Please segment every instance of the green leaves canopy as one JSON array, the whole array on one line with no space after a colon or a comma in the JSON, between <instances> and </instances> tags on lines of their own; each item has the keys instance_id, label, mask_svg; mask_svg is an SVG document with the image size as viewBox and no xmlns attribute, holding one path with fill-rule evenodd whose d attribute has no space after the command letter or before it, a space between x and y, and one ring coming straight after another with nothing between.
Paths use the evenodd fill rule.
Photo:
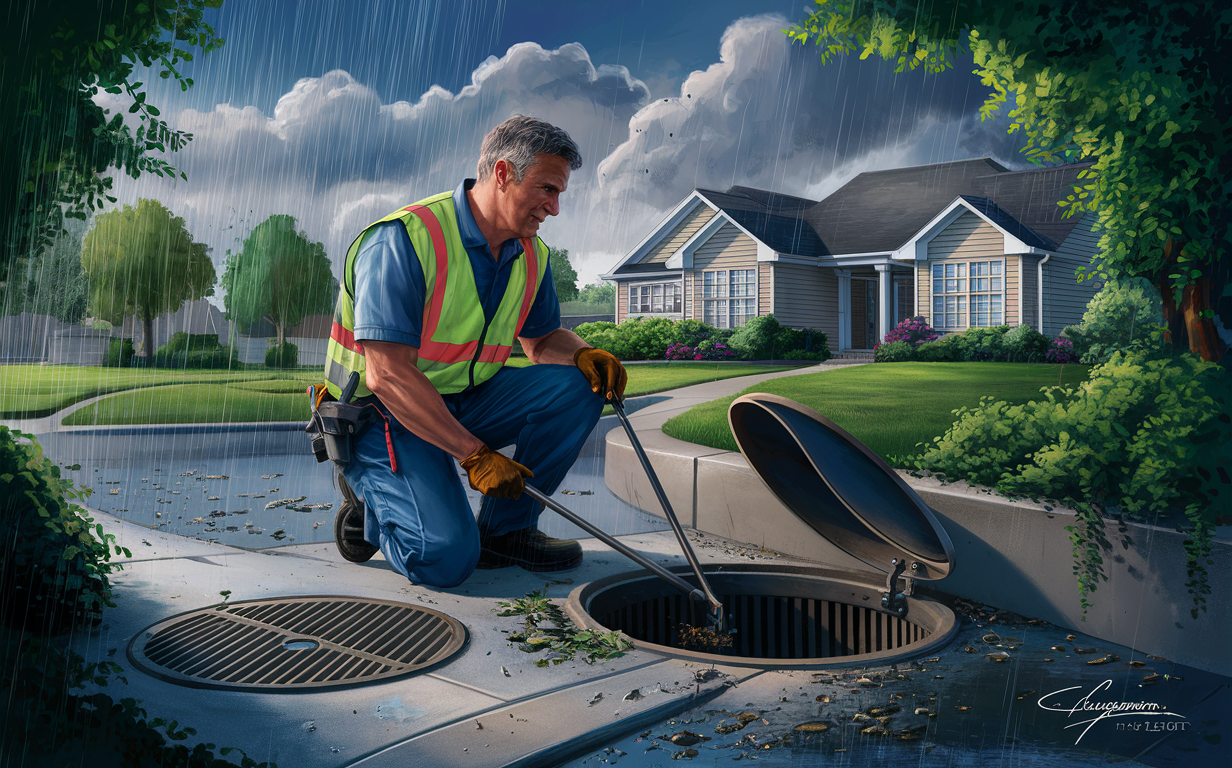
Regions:
<instances>
[{"instance_id":1,"label":"green leaves canopy","mask_svg":"<svg viewBox=\"0 0 1232 768\"><path fill-rule=\"evenodd\" d=\"M50 247L62 228L65 217L81 219L115 199L108 194L114 181L100 174L115 167L136 179L142 172L186 177L158 154L180 149L192 136L169 128L132 74L137 63L165 78L174 78L184 91L194 83L178 71L179 62L193 60L193 47L208 53L224 44L204 20L205 9L219 7L221 0L60 0L56 2L20 3L0 31L0 99L6 108L0 118L0 141L5 149L0 155L0 310L21 311L11 293L21 282L9 280L9 273L27 259ZM135 131L93 100L101 92L131 98L129 111L141 121Z\"/></svg>"},{"instance_id":2,"label":"green leaves canopy","mask_svg":"<svg viewBox=\"0 0 1232 768\"><path fill-rule=\"evenodd\" d=\"M222 281L226 292L224 300L228 316L244 328L264 318L276 325L281 345L287 327L296 325L307 315L332 311L337 289L329 260L321 243L311 241L296 229L296 220L290 215L273 215L257 226L244 242L241 252L230 256Z\"/></svg>"},{"instance_id":3,"label":"green leaves canopy","mask_svg":"<svg viewBox=\"0 0 1232 768\"><path fill-rule=\"evenodd\" d=\"M125 205L122 209L101 214L83 241L82 264L90 280L90 304L94 315L118 324L129 314L136 314L148 323L156 316L179 309L183 302L212 295L216 276L206 245L193 242L182 218L175 216L158 201L139 198L137 208Z\"/></svg>"}]
</instances>

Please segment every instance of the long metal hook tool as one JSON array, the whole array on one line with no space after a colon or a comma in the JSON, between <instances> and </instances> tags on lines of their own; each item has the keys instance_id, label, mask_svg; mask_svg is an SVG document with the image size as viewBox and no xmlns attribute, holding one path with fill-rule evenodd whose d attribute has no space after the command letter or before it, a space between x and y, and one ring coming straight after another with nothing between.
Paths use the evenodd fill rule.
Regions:
<instances>
[{"instance_id":1,"label":"long metal hook tool","mask_svg":"<svg viewBox=\"0 0 1232 768\"><path fill-rule=\"evenodd\" d=\"M632 549L593 524L577 515L527 483L524 487L525 493L615 550L652 572L693 599L704 601L707 599L704 593L675 574L649 559L641 553Z\"/></svg>"},{"instance_id":2,"label":"long metal hook tool","mask_svg":"<svg viewBox=\"0 0 1232 768\"><path fill-rule=\"evenodd\" d=\"M724 624L723 604L715 596L702 572L700 565L692 549L645 452L635 433L619 399L614 399L610 403L628 435L635 452L645 471L662 508L688 561L710 607L709 616L712 623L721 630Z\"/></svg>"}]
</instances>

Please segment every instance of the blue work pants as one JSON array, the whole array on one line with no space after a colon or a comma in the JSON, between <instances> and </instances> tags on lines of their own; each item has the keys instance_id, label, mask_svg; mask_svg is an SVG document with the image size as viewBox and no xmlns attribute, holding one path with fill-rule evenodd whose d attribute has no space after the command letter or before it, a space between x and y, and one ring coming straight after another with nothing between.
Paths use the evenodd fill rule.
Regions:
<instances>
[{"instance_id":1,"label":"blue work pants","mask_svg":"<svg viewBox=\"0 0 1232 768\"><path fill-rule=\"evenodd\" d=\"M412 433L391 417L390 426L398 472L391 471L384 429L379 422L370 427L353 448L351 462L343 472L349 485L366 504L365 539L380 548L390 565L413 582L440 587L453 587L468 578L475 568L480 552L479 529L498 535L536 525L542 506L524 493L518 500L483 497L477 522L462 486L463 474L453 457ZM523 368L505 367L473 390L444 399L453 416L473 435L494 450L516 443L513 459L535 473L530 483L549 496L556 492L600 416L604 400L593 392L583 374L575 366L541 364Z\"/></svg>"}]
</instances>

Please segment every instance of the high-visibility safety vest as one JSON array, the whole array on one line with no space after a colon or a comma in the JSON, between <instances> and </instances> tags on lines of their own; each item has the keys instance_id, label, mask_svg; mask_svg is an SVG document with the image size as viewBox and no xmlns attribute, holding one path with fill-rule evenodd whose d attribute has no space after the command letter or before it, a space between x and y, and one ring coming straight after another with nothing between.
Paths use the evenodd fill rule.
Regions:
<instances>
[{"instance_id":1,"label":"high-visibility safety vest","mask_svg":"<svg viewBox=\"0 0 1232 768\"><path fill-rule=\"evenodd\" d=\"M354 371L360 373L356 397L371 395L364 379L365 365L364 349L354 336L355 264L364 234L376 224L397 220L404 224L423 269L427 291L417 365L440 394L456 393L480 384L492 377L506 362L526 320L548 264L548 249L539 238L523 238L523 255L514 261L508 286L491 322L486 321L470 262L458 228L452 192L445 192L406 206L369 225L349 247L343 273L343 289L339 292L327 353L325 375L329 392L337 399Z\"/></svg>"}]
</instances>

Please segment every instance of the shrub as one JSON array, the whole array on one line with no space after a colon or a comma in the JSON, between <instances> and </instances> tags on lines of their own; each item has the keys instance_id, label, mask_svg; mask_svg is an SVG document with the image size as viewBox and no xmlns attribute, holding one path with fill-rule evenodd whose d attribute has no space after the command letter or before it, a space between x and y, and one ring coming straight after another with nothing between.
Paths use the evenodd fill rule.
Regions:
<instances>
[{"instance_id":1,"label":"shrub","mask_svg":"<svg viewBox=\"0 0 1232 768\"><path fill-rule=\"evenodd\" d=\"M135 350L131 339L127 338L112 338L109 343L107 358L105 365L108 367L127 367L131 366Z\"/></svg>"},{"instance_id":2,"label":"shrub","mask_svg":"<svg viewBox=\"0 0 1232 768\"><path fill-rule=\"evenodd\" d=\"M1046 357L1046 361L1050 363L1071 363L1078 362L1078 357L1075 353L1074 348L1074 344L1068 339L1061 337L1057 337L1051 343L1047 351Z\"/></svg>"},{"instance_id":3,"label":"shrub","mask_svg":"<svg viewBox=\"0 0 1232 768\"><path fill-rule=\"evenodd\" d=\"M1044 360L1049 344L1046 336L1027 325L1023 324L1011 328L1003 337L1003 349L1007 362L1036 362Z\"/></svg>"},{"instance_id":4,"label":"shrub","mask_svg":"<svg viewBox=\"0 0 1232 768\"><path fill-rule=\"evenodd\" d=\"M916 346L922 343L936 340L940 335L928 325L923 316L918 316L903 320L893 329L886 333L885 343L900 342L906 342Z\"/></svg>"},{"instance_id":5,"label":"shrub","mask_svg":"<svg viewBox=\"0 0 1232 768\"><path fill-rule=\"evenodd\" d=\"M874 362L907 362L915 359L915 350L910 342L900 340L883 343L874 348Z\"/></svg>"},{"instance_id":6,"label":"shrub","mask_svg":"<svg viewBox=\"0 0 1232 768\"><path fill-rule=\"evenodd\" d=\"M829 359L830 355L828 349L821 351L811 351L804 349L794 349L784 352L779 358L787 361L816 361L820 362Z\"/></svg>"},{"instance_id":7,"label":"shrub","mask_svg":"<svg viewBox=\"0 0 1232 768\"><path fill-rule=\"evenodd\" d=\"M666 351L665 356L666 360L699 360L704 359L702 355L692 347L681 343L672 343Z\"/></svg>"},{"instance_id":8,"label":"shrub","mask_svg":"<svg viewBox=\"0 0 1232 768\"><path fill-rule=\"evenodd\" d=\"M959 360L967 362L980 362L1003 361L1006 356L1003 337L1010 328L1005 325L987 328L979 327L968 328L964 333L955 335L950 343L955 344L958 350Z\"/></svg>"},{"instance_id":9,"label":"shrub","mask_svg":"<svg viewBox=\"0 0 1232 768\"><path fill-rule=\"evenodd\" d=\"M785 354L792 350L805 350L818 352L824 356L818 359L826 359L830 357L825 334L809 329L793 329L782 326L772 313L764 316L751 318L731 336L729 344L739 357L746 360L777 359L786 359Z\"/></svg>"},{"instance_id":10,"label":"shrub","mask_svg":"<svg viewBox=\"0 0 1232 768\"><path fill-rule=\"evenodd\" d=\"M1046 388L1042 399L1015 406L986 397L977 407L957 409L958 421L917 459L917 467L942 472L948 477L990 486L1010 495L1060 499L1080 510L1079 524L1071 528L1083 605L1101 576L1099 538L1103 527L1099 512L1113 506L1131 517L1181 511L1188 520L1190 567L1196 575L1189 585L1195 604L1205 610L1206 584L1201 562L1209 551L1211 529L1232 507L1232 482L1226 467L1232 464L1232 423L1222 369L1191 354L1159 360L1142 351L1125 354L1115 352L1109 362L1093 369L1088 380L1075 389Z\"/></svg>"},{"instance_id":11,"label":"shrub","mask_svg":"<svg viewBox=\"0 0 1232 768\"><path fill-rule=\"evenodd\" d=\"M293 343L285 342L280 346L276 344L270 346L266 353L265 362L266 366L272 368L293 368L297 367L298 348Z\"/></svg>"},{"instance_id":12,"label":"shrub","mask_svg":"<svg viewBox=\"0 0 1232 768\"><path fill-rule=\"evenodd\" d=\"M0 425L0 535L4 544L4 556L0 570L0 621L9 626L54 634L80 623L98 621L104 605L112 605L108 574L121 567L110 563L113 536L104 533L82 507L66 499L87 499L90 489L75 490L72 481L60 476L60 468L45 457L33 437ZM115 552L130 555L128 550L116 547Z\"/></svg>"},{"instance_id":13,"label":"shrub","mask_svg":"<svg viewBox=\"0 0 1232 768\"><path fill-rule=\"evenodd\" d=\"M1088 303L1082 320L1077 326L1067 326L1061 334L1074 343L1075 356L1085 364L1096 365L1107 361L1114 352L1144 349L1154 352L1157 356L1166 352L1161 335L1152 333L1162 324L1162 302L1157 289L1147 280L1140 278L1111 279Z\"/></svg>"},{"instance_id":14,"label":"shrub","mask_svg":"<svg viewBox=\"0 0 1232 768\"><path fill-rule=\"evenodd\" d=\"M923 343L915 349L916 360L924 362L956 362L961 360L960 350L954 342L957 336L947 336L937 341Z\"/></svg>"},{"instance_id":15,"label":"shrub","mask_svg":"<svg viewBox=\"0 0 1232 768\"><path fill-rule=\"evenodd\" d=\"M735 354L731 348L721 341L715 341L712 339L706 339L699 343L695 351L702 356L700 359L709 361L722 360L734 360Z\"/></svg>"}]
</instances>

